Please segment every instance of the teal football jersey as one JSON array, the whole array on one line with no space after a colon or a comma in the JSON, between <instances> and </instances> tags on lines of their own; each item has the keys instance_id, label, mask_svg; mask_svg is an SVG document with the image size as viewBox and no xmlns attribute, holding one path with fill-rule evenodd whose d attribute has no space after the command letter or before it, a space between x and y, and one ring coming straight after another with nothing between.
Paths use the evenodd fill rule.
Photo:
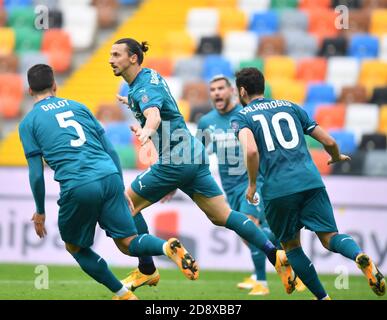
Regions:
<instances>
[{"instance_id":1,"label":"teal football jersey","mask_svg":"<svg viewBox=\"0 0 387 320\"><path fill-rule=\"evenodd\" d=\"M19 125L19 135L22 143L26 158L41 154L45 161L55 172L54 179L59 182L63 192L78 186L118 172L113 160L105 151L99 137L104 131L100 124L85 106L75 101L54 97L49 97L33 105L33 109L26 115Z\"/></svg>"},{"instance_id":2,"label":"teal football jersey","mask_svg":"<svg viewBox=\"0 0 387 320\"><path fill-rule=\"evenodd\" d=\"M179 110L175 100L172 96L169 88L165 80L154 70L147 68L143 68L129 86L128 98L129 106L137 120L139 121L142 127L145 125L146 119L142 113L148 108L155 107L159 108L162 121L157 131L157 135L151 137L159 154L159 160L163 163L183 164L181 161L192 163L193 159L204 154L203 147L200 142L191 135Z\"/></svg>"},{"instance_id":3,"label":"teal football jersey","mask_svg":"<svg viewBox=\"0 0 387 320\"><path fill-rule=\"evenodd\" d=\"M238 113L232 120L231 125L236 133L243 128L248 127L253 133L258 147L260 158L260 164L259 171L265 180L262 189L263 197L265 201L295 193L324 186L320 175L309 153L304 136L304 134L310 134L317 125L315 121L311 120L303 109L293 103L283 100L261 99L255 99Z\"/></svg>"},{"instance_id":4,"label":"teal football jersey","mask_svg":"<svg viewBox=\"0 0 387 320\"><path fill-rule=\"evenodd\" d=\"M231 127L231 118L237 114L242 108L242 106L238 105L225 114L221 114L215 109L200 118L198 125L198 132L196 136L204 144L206 144L206 139L209 139L207 143L209 143L209 150L213 152L217 155L218 161L219 172L223 189L227 194L233 191L235 187L247 186L248 179L246 169L243 160L243 155L240 149L239 141L237 140Z\"/></svg>"}]
</instances>

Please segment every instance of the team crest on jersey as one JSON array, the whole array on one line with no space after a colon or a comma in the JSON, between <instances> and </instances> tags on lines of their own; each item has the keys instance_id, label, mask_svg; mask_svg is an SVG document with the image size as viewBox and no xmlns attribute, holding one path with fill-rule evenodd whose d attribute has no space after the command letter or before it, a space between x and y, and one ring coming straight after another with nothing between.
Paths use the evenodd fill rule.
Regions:
<instances>
[{"instance_id":1,"label":"team crest on jersey","mask_svg":"<svg viewBox=\"0 0 387 320\"><path fill-rule=\"evenodd\" d=\"M145 94L141 97L141 101L144 103L150 102L149 101L149 99L147 95Z\"/></svg>"}]
</instances>

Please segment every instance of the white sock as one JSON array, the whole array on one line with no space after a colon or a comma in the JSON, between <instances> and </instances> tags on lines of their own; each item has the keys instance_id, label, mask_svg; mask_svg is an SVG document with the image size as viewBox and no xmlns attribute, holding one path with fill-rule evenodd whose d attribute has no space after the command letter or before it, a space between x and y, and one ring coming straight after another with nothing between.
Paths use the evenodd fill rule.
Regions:
<instances>
[{"instance_id":1,"label":"white sock","mask_svg":"<svg viewBox=\"0 0 387 320\"><path fill-rule=\"evenodd\" d=\"M257 281L257 277L256 274L252 274L250 277L252 280Z\"/></svg>"},{"instance_id":2,"label":"white sock","mask_svg":"<svg viewBox=\"0 0 387 320\"><path fill-rule=\"evenodd\" d=\"M267 282L266 280L257 280L257 284L258 283L262 285L267 288L268 287Z\"/></svg>"},{"instance_id":3,"label":"white sock","mask_svg":"<svg viewBox=\"0 0 387 320\"><path fill-rule=\"evenodd\" d=\"M115 295L120 296L120 297L127 293L128 291L128 290L124 285L119 291L115 292Z\"/></svg>"}]
</instances>

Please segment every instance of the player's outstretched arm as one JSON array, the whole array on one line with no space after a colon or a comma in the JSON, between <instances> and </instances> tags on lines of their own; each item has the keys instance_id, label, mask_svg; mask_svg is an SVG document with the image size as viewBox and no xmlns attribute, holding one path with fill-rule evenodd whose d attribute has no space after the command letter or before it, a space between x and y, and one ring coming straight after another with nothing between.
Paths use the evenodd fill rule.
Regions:
<instances>
[{"instance_id":1,"label":"player's outstretched arm","mask_svg":"<svg viewBox=\"0 0 387 320\"><path fill-rule=\"evenodd\" d=\"M331 157L328 161L328 165L332 164L336 162L352 160L349 156L342 154L340 154L339 148L334 138L329 135L326 131L319 126L316 126L315 128L310 135L315 139L321 143L323 144L324 148L329 154Z\"/></svg>"}]
</instances>

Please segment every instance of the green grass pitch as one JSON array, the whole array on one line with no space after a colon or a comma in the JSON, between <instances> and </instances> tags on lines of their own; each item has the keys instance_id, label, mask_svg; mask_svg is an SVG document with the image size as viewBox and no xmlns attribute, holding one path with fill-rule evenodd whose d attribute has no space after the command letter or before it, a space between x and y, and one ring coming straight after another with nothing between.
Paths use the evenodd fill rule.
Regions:
<instances>
[{"instance_id":1,"label":"green grass pitch","mask_svg":"<svg viewBox=\"0 0 387 320\"><path fill-rule=\"evenodd\" d=\"M201 270L199 281L189 281L176 269L160 269L161 279L157 287L142 287L135 292L139 299L146 300L261 300L269 299L274 300L286 300L291 299L310 300L314 298L308 290L301 293L295 292L291 295L286 294L280 281L276 274L268 274L268 281L271 293L267 296L248 296L248 291L237 289L235 284L250 274L243 272ZM0 300L47 300L51 299L58 300L109 300L113 296L108 290L84 274L79 267L69 266L48 266L49 274L49 289L36 289L34 285L36 277L40 276L34 272L36 265L0 264ZM379 298L370 290L364 276L349 276L349 289L343 289L339 290L335 288L335 280L337 275L321 275L320 278L332 299L341 300L387 300L387 295ZM129 270L125 268L113 268L113 272L120 278L124 278Z\"/></svg>"}]
</instances>

